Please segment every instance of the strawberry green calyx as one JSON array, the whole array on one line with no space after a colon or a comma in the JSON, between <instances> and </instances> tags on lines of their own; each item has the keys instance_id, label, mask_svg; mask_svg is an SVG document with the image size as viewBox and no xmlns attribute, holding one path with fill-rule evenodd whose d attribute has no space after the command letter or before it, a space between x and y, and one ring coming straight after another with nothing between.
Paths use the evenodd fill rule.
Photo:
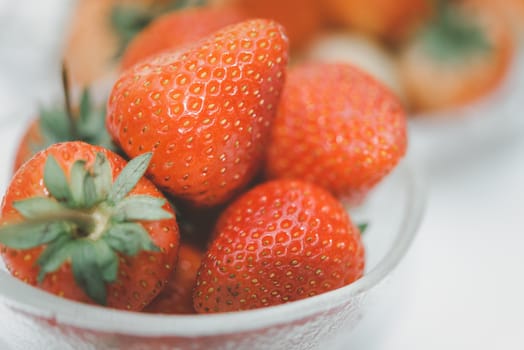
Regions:
<instances>
[{"instance_id":1,"label":"strawberry green calyx","mask_svg":"<svg viewBox=\"0 0 524 350\"><path fill-rule=\"evenodd\" d=\"M462 8L444 0L437 0L437 13L435 19L420 33L424 48L430 55L430 56L443 61L463 61L465 56L474 56L479 54L483 54L490 51L492 46L479 24L466 14Z\"/></svg>"},{"instance_id":2,"label":"strawberry green calyx","mask_svg":"<svg viewBox=\"0 0 524 350\"><path fill-rule=\"evenodd\" d=\"M80 101L79 112L76 118L71 117L66 109L62 108L57 108L42 110L40 115L39 124L44 140L43 144L31 145L33 153L35 153L53 144L60 142L79 140L91 144L99 145L115 152L116 148L105 128L105 108L95 108L88 90L84 89Z\"/></svg>"},{"instance_id":3,"label":"strawberry green calyx","mask_svg":"<svg viewBox=\"0 0 524 350\"><path fill-rule=\"evenodd\" d=\"M76 282L90 298L102 305L106 304L107 284L116 281L120 255L134 256L141 251L160 251L139 221L154 221L172 218L172 214L162 208L167 200L145 195L129 195L147 169L152 153L147 153L132 159L113 182L111 166L104 154L98 153L92 165L87 166L85 161L77 160L71 167L68 178L53 156L48 156L44 170L44 184L50 194L46 197L35 197L15 202L14 206L24 219L15 223L8 223L0 227L0 243L14 249L28 249L46 245L38 259L39 273L37 280L40 284L47 274L55 271L65 263L69 261Z\"/></svg>"},{"instance_id":4,"label":"strawberry green calyx","mask_svg":"<svg viewBox=\"0 0 524 350\"><path fill-rule=\"evenodd\" d=\"M369 225L369 223L365 222L363 223L361 223L357 225L357 227L360 232L360 234L364 234L366 231Z\"/></svg>"}]
</instances>

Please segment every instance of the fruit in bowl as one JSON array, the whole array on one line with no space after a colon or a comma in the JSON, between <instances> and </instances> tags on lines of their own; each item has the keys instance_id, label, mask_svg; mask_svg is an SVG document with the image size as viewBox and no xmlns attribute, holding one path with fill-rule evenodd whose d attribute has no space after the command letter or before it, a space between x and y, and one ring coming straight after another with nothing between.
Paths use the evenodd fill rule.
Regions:
<instances>
[{"instance_id":1,"label":"fruit in bowl","mask_svg":"<svg viewBox=\"0 0 524 350\"><path fill-rule=\"evenodd\" d=\"M347 285L361 277L364 269L364 252L358 228L354 226L342 205L326 191L312 184L294 180L274 180L257 186L240 197L222 213L215 228L216 234L211 243L199 269L194 292L194 305L198 312L204 313L246 310L280 304L309 297Z\"/></svg>"},{"instance_id":2,"label":"fruit in bowl","mask_svg":"<svg viewBox=\"0 0 524 350\"><path fill-rule=\"evenodd\" d=\"M41 344L62 348L108 348L157 349L162 346L201 349L287 349L322 348L324 341L340 334L348 334L365 314L367 305L384 296L383 292L397 282L393 273L405 255L418 229L425 201L424 185L419 177L407 163L401 163L397 169L374 189L363 204L350 211L355 222L366 221L370 223L362 239L366 252L366 267L363 276L353 283L330 292L281 305L246 311L210 314L159 315L146 312L137 313L97 307L74 302L40 291L11 276L0 268L0 324L3 330L3 340L15 350L23 338L26 348L37 348ZM2 136L7 137L6 131L2 129Z\"/></svg>"},{"instance_id":3,"label":"fruit in bowl","mask_svg":"<svg viewBox=\"0 0 524 350\"><path fill-rule=\"evenodd\" d=\"M138 64L131 69L125 71L116 83L108 102L107 127L113 138L128 156L133 157L147 151L153 151L152 163L148 171L150 177L170 194L181 197L197 206L209 206L224 203L249 182L259 169L284 80L288 54L288 42L282 27L274 22L252 20L230 26L187 50L169 52Z\"/></svg>"},{"instance_id":4,"label":"fruit in bowl","mask_svg":"<svg viewBox=\"0 0 524 350\"><path fill-rule=\"evenodd\" d=\"M400 102L386 87L368 74L349 64L310 63L296 66L290 69L277 114L273 123L273 129L267 152L267 173L270 178L299 178L318 184L335 194L339 199L351 204L359 203L370 189L392 170L405 153L407 145L405 113Z\"/></svg>"},{"instance_id":5,"label":"fruit in bowl","mask_svg":"<svg viewBox=\"0 0 524 350\"><path fill-rule=\"evenodd\" d=\"M342 130L351 129L357 146L329 131L320 137L318 147L329 148L332 141L349 146L328 155L317 155L321 161L350 169L338 176L369 181L341 183L342 191L300 174L286 180L286 174L273 172L271 182L264 176L281 106L290 103L282 93L286 87L288 39L281 24L260 18L228 26L194 44L146 59L122 73L108 99L107 130L128 160L101 147L76 141L54 144L33 156L16 171L8 186L4 201L0 241L7 268L17 279L2 272L0 294L13 318L24 318L40 331L33 340L59 334L51 344L104 347L155 348L159 346L238 348L247 346L270 347L313 344L357 317L361 298L397 264L415 233L421 209L418 183L405 171L390 175L405 152L405 115L394 95L372 78L348 65L326 65L315 67L329 72L321 82L327 94L334 93L340 83L350 97L339 114L314 99L312 105L295 103L292 107L317 110ZM179 229L166 195L172 203L194 210L224 206L210 237L192 288L192 302L196 312L219 312L215 315L159 315L148 313L148 304L162 308L161 298L174 299L169 290L180 279L191 281L192 272L181 278L172 268L180 268L184 258L179 251ZM358 226L360 209L384 237L373 250L365 246ZM358 196L360 207L349 210L342 205L342 197ZM319 79L300 80L311 94ZM341 157L344 153L358 150L353 162ZM388 204L388 208L365 210L366 206ZM383 183L387 191L374 201ZM13 330L14 338L23 327Z\"/></svg>"},{"instance_id":6,"label":"fruit in bowl","mask_svg":"<svg viewBox=\"0 0 524 350\"><path fill-rule=\"evenodd\" d=\"M158 296L149 304L145 307L143 311L152 313L171 314L192 314L196 313L193 304L193 300L192 296L197 274L201 264L203 253L200 249L190 244L184 242L179 248L177 264L173 272L173 275L169 277L167 285L162 290Z\"/></svg>"},{"instance_id":7,"label":"fruit in bowl","mask_svg":"<svg viewBox=\"0 0 524 350\"><path fill-rule=\"evenodd\" d=\"M142 176L152 155L144 154L125 165L125 161L115 154L103 148L79 142L67 142L53 145L33 157L18 170L12 179L2 204L2 225L0 232L1 253L7 268L17 278L57 295L74 300L130 310L140 310L158 294L176 261L179 238L178 227L166 200L153 184Z\"/></svg>"}]
</instances>

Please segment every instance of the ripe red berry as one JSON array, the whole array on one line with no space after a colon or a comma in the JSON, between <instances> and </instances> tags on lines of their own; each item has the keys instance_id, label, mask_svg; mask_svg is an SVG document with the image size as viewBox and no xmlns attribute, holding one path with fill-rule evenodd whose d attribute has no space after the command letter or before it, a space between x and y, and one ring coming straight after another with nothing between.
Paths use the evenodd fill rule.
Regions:
<instances>
[{"instance_id":1,"label":"ripe red berry","mask_svg":"<svg viewBox=\"0 0 524 350\"><path fill-rule=\"evenodd\" d=\"M196 282L196 277L202 258L202 252L188 244L183 243L180 247L176 266L175 270L169 279L167 284L162 291L144 310L146 312L168 314L189 314L196 313L193 306L192 296L192 292Z\"/></svg>"},{"instance_id":2,"label":"ripe red berry","mask_svg":"<svg viewBox=\"0 0 524 350\"><path fill-rule=\"evenodd\" d=\"M128 163L118 155L104 148L80 142L67 142L53 145L27 161L15 174L7 190L1 207L0 250L7 268L15 277L56 295L81 302L96 303L119 309L140 310L158 294L174 268L179 244L179 230L173 211L160 191L148 180L142 177L149 162L150 154L141 155Z\"/></svg>"},{"instance_id":3,"label":"ripe red berry","mask_svg":"<svg viewBox=\"0 0 524 350\"><path fill-rule=\"evenodd\" d=\"M182 198L196 205L209 206L225 202L250 181L260 167L272 121L279 101L287 61L288 43L282 27L275 22L264 20L251 20L227 27L188 49L159 56L124 72L115 85L109 101L107 124L109 132L125 152L132 157L147 151L153 151L152 163L147 173L155 183L171 194Z\"/></svg>"},{"instance_id":4,"label":"ripe red berry","mask_svg":"<svg viewBox=\"0 0 524 350\"><path fill-rule=\"evenodd\" d=\"M405 154L407 142L405 113L398 99L385 87L371 76L348 64L336 63L310 63L296 66L290 70L282 95L280 106L274 121L267 157L266 171L270 178L293 178L306 180L324 187L340 198L352 203L358 203L372 187L391 171Z\"/></svg>"},{"instance_id":5,"label":"ripe red berry","mask_svg":"<svg viewBox=\"0 0 524 350\"><path fill-rule=\"evenodd\" d=\"M280 304L316 295L347 285L362 276L364 267L364 249L359 232L339 201L326 191L312 184L290 180L277 180L257 186L234 201L220 217L216 229L216 236L202 262L193 296L195 309L200 313L244 310Z\"/></svg>"}]
</instances>

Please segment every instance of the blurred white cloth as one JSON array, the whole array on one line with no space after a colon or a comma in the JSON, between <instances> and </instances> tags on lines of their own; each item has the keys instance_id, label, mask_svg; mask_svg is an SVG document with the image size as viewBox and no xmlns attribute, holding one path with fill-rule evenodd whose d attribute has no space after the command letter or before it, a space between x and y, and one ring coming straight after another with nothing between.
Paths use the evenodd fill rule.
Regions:
<instances>
[{"instance_id":1,"label":"blurred white cloth","mask_svg":"<svg viewBox=\"0 0 524 350\"><path fill-rule=\"evenodd\" d=\"M60 87L60 64L66 29L74 0L0 0L0 123L16 118L30 118L40 104L48 102L57 95Z\"/></svg>"},{"instance_id":2,"label":"blurred white cloth","mask_svg":"<svg viewBox=\"0 0 524 350\"><path fill-rule=\"evenodd\" d=\"M414 245L402 264L387 298L373 308L356 330L337 350L354 349L379 350L397 349L414 350L466 349L489 350L493 349L516 350L524 349L524 334L522 330L524 323L524 280L523 276L524 258L524 228L522 221L524 208L524 129L520 136L501 140L488 150L483 150L478 156L436 171L431 176L432 183L426 216Z\"/></svg>"}]
</instances>

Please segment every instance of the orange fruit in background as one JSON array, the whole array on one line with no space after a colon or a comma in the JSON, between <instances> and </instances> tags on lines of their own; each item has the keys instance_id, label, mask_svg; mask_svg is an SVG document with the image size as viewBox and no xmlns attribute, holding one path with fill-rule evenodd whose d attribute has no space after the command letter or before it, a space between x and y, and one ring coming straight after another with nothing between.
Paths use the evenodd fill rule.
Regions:
<instances>
[{"instance_id":1,"label":"orange fruit in background","mask_svg":"<svg viewBox=\"0 0 524 350\"><path fill-rule=\"evenodd\" d=\"M172 11L157 18L141 31L129 44L123 54L120 65L122 70L127 69L141 61L156 54L170 50L174 50L180 47L194 42L228 25L240 22L245 19L245 15L233 8L211 8L195 8L177 11Z\"/></svg>"},{"instance_id":2,"label":"orange fruit in background","mask_svg":"<svg viewBox=\"0 0 524 350\"><path fill-rule=\"evenodd\" d=\"M400 51L399 65L406 92L412 106L419 111L433 111L462 106L472 102L488 94L498 87L509 68L514 54L514 45L512 33L508 23L494 12L473 2L469 2L453 10L459 15L455 20L466 24L476 32L469 32L469 37L462 35L464 41L458 44L446 42L434 45L423 35L417 36ZM453 41L458 35L448 36L444 41ZM480 40L477 44L472 42Z\"/></svg>"},{"instance_id":3,"label":"orange fruit in background","mask_svg":"<svg viewBox=\"0 0 524 350\"><path fill-rule=\"evenodd\" d=\"M116 68L121 42L113 26L112 17L113 10L118 6L132 10L138 13L145 13L159 6L166 6L174 1L167 0L79 0L70 20L70 26L65 45L64 57L69 70L70 76L75 85L85 86L111 73Z\"/></svg>"},{"instance_id":4,"label":"orange fruit in background","mask_svg":"<svg viewBox=\"0 0 524 350\"><path fill-rule=\"evenodd\" d=\"M273 19L284 26L290 41L291 49L302 48L321 27L322 17L320 9L320 4L318 0L225 0L220 2L223 6L236 6L245 12L248 16L252 17Z\"/></svg>"},{"instance_id":5,"label":"orange fruit in background","mask_svg":"<svg viewBox=\"0 0 524 350\"><path fill-rule=\"evenodd\" d=\"M111 70L114 64L113 58L116 53L117 42L118 40L115 34L111 31L108 17L114 2L105 0L80 0L71 21L71 27L64 54L66 63L70 72L71 79L76 83L80 85L88 85L96 78Z\"/></svg>"},{"instance_id":6,"label":"orange fruit in background","mask_svg":"<svg viewBox=\"0 0 524 350\"><path fill-rule=\"evenodd\" d=\"M371 36L351 31L344 30L342 31L327 31L315 37L304 52L303 59L309 61L332 62L347 62L355 65L376 78L383 83L399 97L404 104L407 101L398 69L396 59L392 52L389 51L382 42Z\"/></svg>"},{"instance_id":7,"label":"orange fruit in background","mask_svg":"<svg viewBox=\"0 0 524 350\"><path fill-rule=\"evenodd\" d=\"M497 11L503 16L509 20L514 28L514 29L524 31L524 0L474 0L474 1L495 11Z\"/></svg>"},{"instance_id":8,"label":"orange fruit in background","mask_svg":"<svg viewBox=\"0 0 524 350\"><path fill-rule=\"evenodd\" d=\"M333 21L341 24L358 31L383 38L397 40L405 37L416 28L419 23L429 16L432 11L433 0L322 0L327 17Z\"/></svg>"}]
</instances>

